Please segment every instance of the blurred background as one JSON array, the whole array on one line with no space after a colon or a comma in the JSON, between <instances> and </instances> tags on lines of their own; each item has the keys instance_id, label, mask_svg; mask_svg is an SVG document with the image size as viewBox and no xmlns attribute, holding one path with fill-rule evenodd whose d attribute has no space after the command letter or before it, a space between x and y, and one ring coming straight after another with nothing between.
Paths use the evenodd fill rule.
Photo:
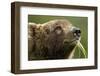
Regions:
<instances>
[{"instance_id":1,"label":"blurred background","mask_svg":"<svg viewBox=\"0 0 100 76\"><path fill-rule=\"evenodd\" d=\"M39 24L41 24L47 22L51 20L58 19L66 19L70 21L73 25L74 26L75 26L81 29L82 34L81 35L81 43L86 51L86 59L88 56L88 18L86 17L78 17L74 16L76 17L72 16L52 16L48 15L50 16L46 15L28 15L28 22L33 22ZM82 54L82 50L81 52L78 47L76 47L75 52L75 54L73 58L75 59L78 58L85 58L83 52Z\"/></svg>"}]
</instances>

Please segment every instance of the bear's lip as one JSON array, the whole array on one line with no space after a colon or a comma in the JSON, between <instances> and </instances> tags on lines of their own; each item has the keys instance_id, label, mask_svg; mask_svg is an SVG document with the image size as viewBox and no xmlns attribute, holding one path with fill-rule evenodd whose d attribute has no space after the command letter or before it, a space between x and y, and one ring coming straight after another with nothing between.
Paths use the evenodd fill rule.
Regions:
<instances>
[{"instance_id":1,"label":"bear's lip","mask_svg":"<svg viewBox=\"0 0 100 76\"><path fill-rule=\"evenodd\" d=\"M76 42L80 41L80 38L76 39L74 39L70 41L65 40L64 43L67 44L78 43Z\"/></svg>"}]
</instances>

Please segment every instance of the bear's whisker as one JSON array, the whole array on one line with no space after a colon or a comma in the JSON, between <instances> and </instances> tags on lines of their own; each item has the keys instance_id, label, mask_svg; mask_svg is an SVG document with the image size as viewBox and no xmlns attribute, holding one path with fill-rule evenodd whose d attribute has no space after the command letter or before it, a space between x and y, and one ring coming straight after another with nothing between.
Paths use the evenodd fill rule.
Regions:
<instances>
[{"instance_id":1,"label":"bear's whisker","mask_svg":"<svg viewBox=\"0 0 100 76\"><path fill-rule=\"evenodd\" d=\"M86 59L87 55L86 57L86 51L82 44L81 44L79 40L77 45L80 50L78 51L82 51L83 54Z\"/></svg>"}]
</instances>

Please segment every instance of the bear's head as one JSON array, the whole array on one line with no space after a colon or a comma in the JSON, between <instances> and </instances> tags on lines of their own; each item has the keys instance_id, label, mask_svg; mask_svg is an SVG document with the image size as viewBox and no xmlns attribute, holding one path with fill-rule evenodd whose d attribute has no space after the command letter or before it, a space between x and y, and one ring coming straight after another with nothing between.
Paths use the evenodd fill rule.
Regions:
<instances>
[{"instance_id":1,"label":"bear's head","mask_svg":"<svg viewBox=\"0 0 100 76\"><path fill-rule=\"evenodd\" d=\"M30 44L29 42L29 46L31 44L33 44L31 50L32 48L32 53L33 53L32 55L39 58L39 56L43 58L44 59L58 59L71 58L73 55L72 54L74 50L73 50L77 44L81 37L81 33L80 29L73 26L68 20L59 19L57 20L52 20L43 24L36 24L31 26L31 29L34 29L31 31L31 35L33 42L32 40Z\"/></svg>"}]
</instances>

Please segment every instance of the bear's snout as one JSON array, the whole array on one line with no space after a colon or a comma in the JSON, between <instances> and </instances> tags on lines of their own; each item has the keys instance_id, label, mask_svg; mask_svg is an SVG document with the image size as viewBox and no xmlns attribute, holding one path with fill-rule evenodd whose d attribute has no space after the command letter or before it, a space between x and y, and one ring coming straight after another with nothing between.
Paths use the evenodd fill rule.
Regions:
<instances>
[{"instance_id":1,"label":"bear's snout","mask_svg":"<svg viewBox=\"0 0 100 76\"><path fill-rule=\"evenodd\" d=\"M67 20L57 19L59 20L52 20L48 22L42 24L38 24L34 23L29 24L28 33L29 37L28 38L28 43L29 47L28 45L29 54L28 52L29 56L29 60L33 60L36 59L34 60L38 59L36 60L47 59L61 59L70 58L68 57L72 58L73 49L74 49L77 44L78 40L79 42L81 38L81 30L79 28L72 26L72 24Z\"/></svg>"},{"instance_id":2,"label":"bear's snout","mask_svg":"<svg viewBox=\"0 0 100 76\"><path fill-rule=\"evenodd\" d=\"M81 30L80 29L75 27L74 29L73 27L73 34L78 40L80 38L81 34Z\"/></svg>"}]
</instances>

